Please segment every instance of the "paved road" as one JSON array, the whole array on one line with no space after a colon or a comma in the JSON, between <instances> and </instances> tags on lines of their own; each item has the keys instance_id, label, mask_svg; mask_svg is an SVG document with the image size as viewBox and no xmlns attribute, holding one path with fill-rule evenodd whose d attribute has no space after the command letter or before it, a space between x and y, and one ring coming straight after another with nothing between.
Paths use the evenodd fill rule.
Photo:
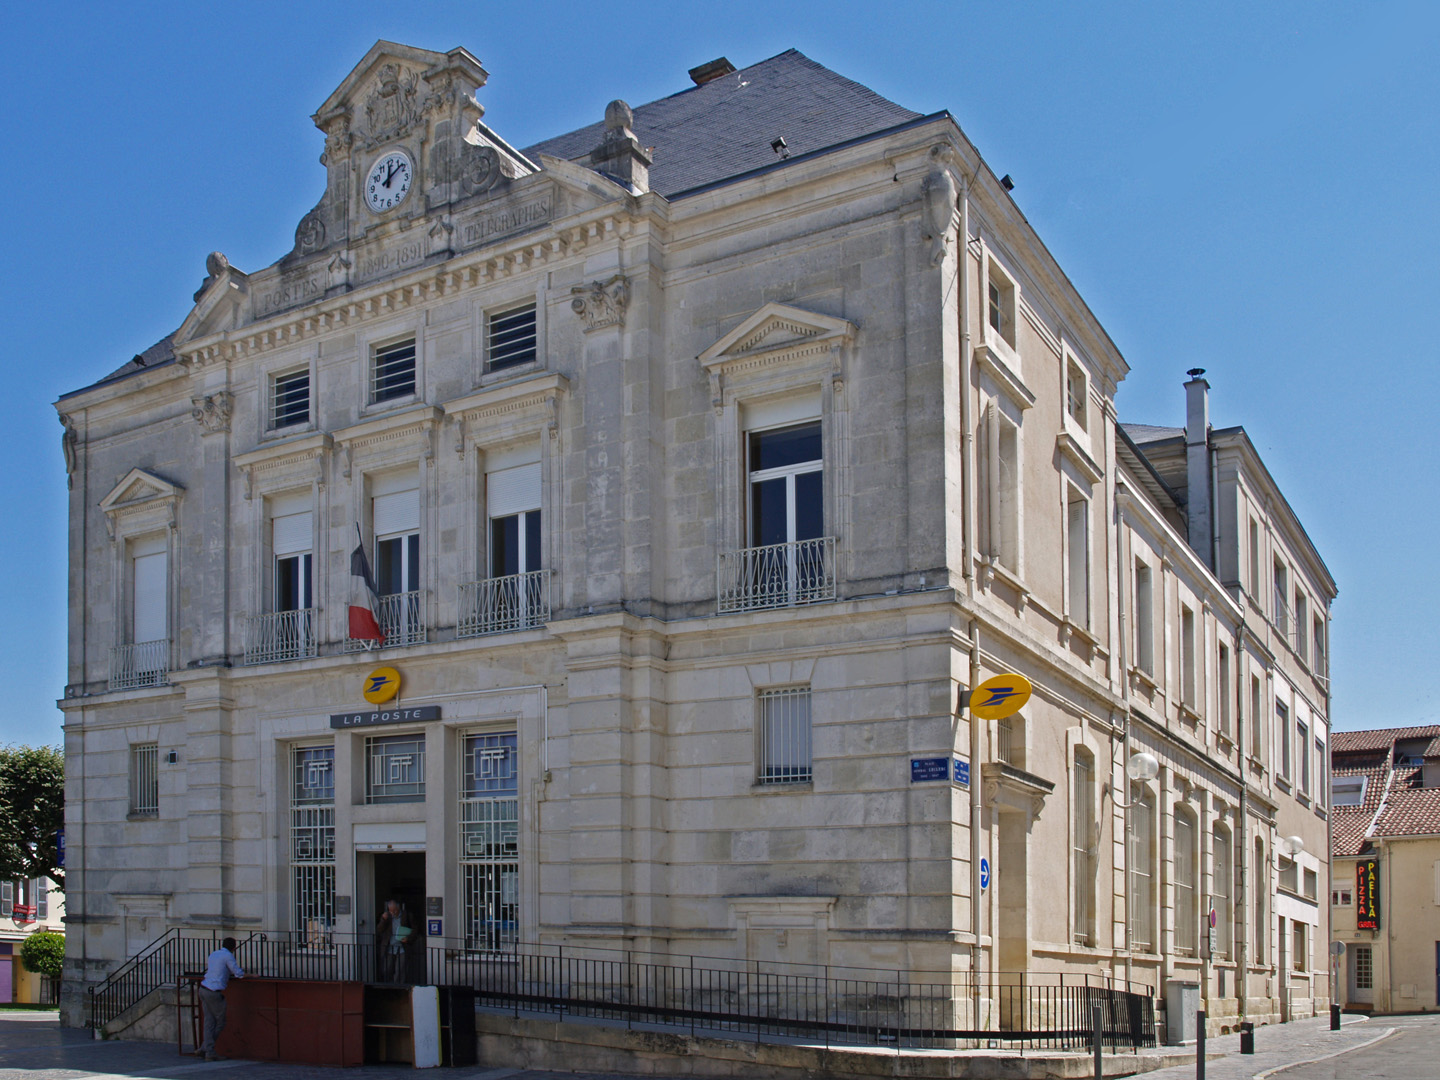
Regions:
<instances>
[{"instance_id":1,"label":"paved road","mask_svg":"<svg viewBox=\"0 0 1440 1080\"><path fill-rule=\"evenodd\" d=\"M1273 1074L1273 1080L1436 1080L1440 1075L1440 1016L1430 1015L1418 1017L1389 1017L1371 1022L1395 1029L1395 1034L1369 1046L1330 1060L1287 1068Z\"/></svg>"}]
</instances>

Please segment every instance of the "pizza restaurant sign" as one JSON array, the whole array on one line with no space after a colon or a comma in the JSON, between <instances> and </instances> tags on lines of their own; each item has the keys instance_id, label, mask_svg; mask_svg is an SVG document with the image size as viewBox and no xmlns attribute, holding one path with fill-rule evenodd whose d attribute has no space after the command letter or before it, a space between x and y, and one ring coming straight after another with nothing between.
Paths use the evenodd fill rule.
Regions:
<instances>
[{"instance_id":1,"label":"pizza restaurant sign","mask_svg":"<svg viewBox=\"0 0 1440 1080\"><path fill-rule=\"evenodd\" d=\"M1380 926L1380 894L1379 861L1376 857L1357 860L1355 897L1356 911L1356 929L1378 930Z\"/></svg>"}]
</instances>

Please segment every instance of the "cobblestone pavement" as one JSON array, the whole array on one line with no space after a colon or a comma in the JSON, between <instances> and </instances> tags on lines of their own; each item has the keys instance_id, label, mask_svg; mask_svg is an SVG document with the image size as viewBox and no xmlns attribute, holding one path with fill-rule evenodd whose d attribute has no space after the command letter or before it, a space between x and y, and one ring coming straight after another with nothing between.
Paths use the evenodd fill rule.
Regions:
<instances>
[{"instance_id":1,"label":"cobblestone pavement","mask_svg":"<svg viewBox=\"0 0 1440 1080\"><path fill-rule=\"evenodd\" d=\"M1378 1080L1375 1074L1351 1069L1350 1064L1362 1048L1385 1039L1396 1025L1392 1018L1369 1019L1358 1015L1345 1015L1340 1032L1329 1031L1329 1016L1255 1028L1255 1055L1240 1055L1238 1034L1207 1039L1206 1080L1267 1080L1274 1074L1276 1080L1311 1080L1312 1073L1294 1070L1287 1067L1342 1054L1347 1056L1336 1059L1336 1072L1314 1072L1313 1077ZM1191 1064L1144 1073L1145 1080L1195 1080L1195 1066ZM1408 1078L1412 1075L1430 1080L1440 1076L1440 1044L1432 1048L1433 1063L1429 1071L1418 1074L1393 1074Z\"/></svg>"},{"instance_id":2,"label":"cobblestone pavement","mask_svg":"<svg viewBox=\"0 0 1440 1080\"><path fill-rule=\"evenodd\" d=\"M1256 1029L1256 1055L1240 1056L1238 1036L1211 1038L1206 1046L1209 1053L1225 1055L1207 1060L1206 1080L1351 1080L1433 1080L1440 1075L1440 1016L1368 1020L1348 1016L1341 1032L1329 1032L1327 1017ZM152 1078L156 1080L284 1080L402 1080L414 1080L415 1070L409 1067L368 1066L350 1070L240 1061L205 1062L180 1054L169 1044L92 1040L88 1032L60 1028L55 1013L0 1013L0 1080L109 1080L113 1078ZM479 1067L442 1071L443 1080L587 1080L582 1075ZM1194 1080L1195 1070L1193 1064L1144 1073L1147 1080ZM1337 1053L1345 1057L1306 1065Z\"/></svg>"}]
</instances>

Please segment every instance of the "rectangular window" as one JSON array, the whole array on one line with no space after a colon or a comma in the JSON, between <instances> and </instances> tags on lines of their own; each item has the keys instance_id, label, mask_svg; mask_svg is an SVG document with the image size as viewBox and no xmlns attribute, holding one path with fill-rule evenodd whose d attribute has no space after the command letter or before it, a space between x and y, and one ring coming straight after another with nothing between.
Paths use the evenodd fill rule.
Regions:
<instances>
[{"instance_id":1,"label":"rectangular window","mask_svg":"<svg viewBox=\"0 0 1440 1080\"><path fill-rule=\"evenodd\" d=\"M1310 790L1311 767L1310 744L1308 725L1301 723L1296 724L1296 753L1299 759L1299 786L1301 792L1308 795Z\"/></svg>"},{"instance_id":2,"label":"rectangular window","mask_svg":"<svg viewBox=\"0 0 1440 1080\"><path fill-rule=\"evenodd\" d=\"M1291 859L1281 855L1279 862L1278 871L1278 884L1280 889L1297 894L1299 893L1299 881L1297 864Z\"/></svg>"},{"instance_id":3,"label":"rectangular window","mask_svg":"<svg viewBox=\"0 0 1440 1080\"><path fill-rule=\"evenodd\" d=\"M1080 367L1072 360L1067 360L1066 369L1066 405L1068 414L1082 430L1086 429L1086 409L1088 397L1086 379Z\"/></svg>"},{"instance_id":4,"label":"rectangular window","mask_svg":"<svg viewBox=\"0 0 1440 1080\"><path fill-rule=\"evenodd\" d=\"M1373 961L1372 946L1366 945L1353 945L1354 959L1355 982L1356 990L1373 991Z\"/></svg>"},{"instance_id":5,"label":"rectangular window","mask_svg":"<svg viewBox=\"0 0 1440 1080\"><path fill-rule=\"evenodd\" d=\"M747 546L723 572L724 610L765 608L810 603L834 598L833 542L825 536L823 453L821 424L817 421L775 429L749 431L746 442L748 458Z\"/></svg>"},{"instance_id":6,"label":"rectangular window","mask_svg":"<svg viewBox=\"0 0 1440 1080\"><path fill-rule=\"evenodd\" d=\"M1153 677L1155 669L1154 648L1154 610L1152 576L1150 567L1137 559L1135 566L1135 611L1136 665L1140 670Z\"/></svg>"},{"instance_id":7,"label":"rectangular window","mask_svg":"<svg viewBox=\"0 0 1440 1080\"><path fill-rule=\"evenodd\" d=\"M1367 777L1337 777L1332 780L1332 806L1339 807L1361 806L1364 802L1367 780Z\"/></svg>"},{"instance_id":8,"label":"rectangular window","mask_svg":"<svg viewBox=\"0 0 1440 1080\"><path fill-rule=\"evenodd\" d=\"M1302 662L1309 662L1310 656L1306 636L1309 629L1309 620L1307 600L1304 594L1297 589L1295 594L1294 621L1295 650Z\"/></svg>"},{"instance_id":9,"label":"rectangular window","mask_svg":"<svg viewBox=\"0 0 1440 1080\"><path fill-rule=\"evenodd\" d=\"M1283 703L1276 701L1276 732L1280 750L1280 775L1287 779L1292 778L1292 742L1289 719L1288 709Z\"/></svg>"},{"instance_id":10,"label":"rectangular window","mask_svg":"<svg viewBox=\"0 0 1440 1080\"><path fill-rule=\"evenodd\" d=\"M45 920L49 915L48 903L49 879L41 878L31 881L32 892L35 898L36 914L36 920Z\"/></svg>"},{"instance_id":11,"label":"rectangular window","mask_svg":"<svg viewBox=\"0 0 1440 1080\"><path fill-rule=\"evenodd\" d=\"M1260 534L1259 523L1252 517L1249 522L1249 591L1252 598L1259 602L1261 595L1261 583Z\"/></svg>"},{"instance_id":12,"label":"rectangular window","mask_svg":"<svg viewBox=\"0 0 1440 1080\"><path fill-rule=\"evenodd\" d=\"M297 503L276 505L276 516L272 517L272 547L275 559L274 610L280 612L305 610L313 606L312 576L313 512L307 509L299 509ZM291 512L279 513L283 509Z\"/></svg>"},{"instance_id":13,"label":"rectangular window","mask_svg":"<svg viewBox=\"0 0 1440 1080\"><path fill-rule=\"evenodd\" d=\"M1231 734L1232 720L1232 698L1234 694L1234 686L1231 668L1231 656L1230 649L1221 643L1218 647L1217 723L1219 732L1227 737Z\"/></svg>"},{"instance_id":14,"label":"rectangular window","mask_svg":"<svg viewBox=\"0 0 1440 1080\"><path fill-rule=\"evenodd\" d=\"M419 577L419 490L414 487L404 488L399 485L415 482L412 474L402 478L392 478L376 486L399 488L374 495L372 502L372 516L375 541L374 578L380 598L378 615L386 646L423 643L426 634Z\"/></svg>"},{"instance_id":15,"label":"rectangular window","mask_svg":"<svg viewBox=\"0 0 1440 1080\"><path fill-rule=\"evenodd\" d=\"M1182 604L1179 649L1182 705L1193 711L1197 709L1197 700L1196 618L1193 611Z\"/></svg>"},{"instance_id":16,"label":"rectangular window","mask_svg":"<svg viewBox=\"0 0 1440 1080\"><path fill-rule=\"evenodd\" d=\"M168 638L168 546L163 535L135 541L131 544L132 560L132 644L161 641Z\"/></svg>"},{"instance_id":17,"label":"rectangular window","mask_svg":"<svg viewBox=\"0 0 1440 1080\"><path fill-rule=\"evenodd\" d=\"M1263 841L1257 837L1255 841L1255 850L1253 868L1253 875L1257 885L1252 890L1255 908L1254 919L1254 957L1256 965L1264 965L1266 956L1269 928L1266 913L1266 898L1270 885L1269 869L1266 862Z\"/></svg>"},{"instance_id":18,"label":"rectangular window","mask_svg":"<svg viewBox=\"0 0 1440 1080\"><path fill-rule=\"evenodd\" d=\"M1350 889L1338 889L1332 890L1331 899L1332 906L1345 907L1349 907L1353 906L1353 891Z\"/></svg>"},{"instance_id":19,"label":"rectangular window","mask_svg":"<svg viewBox=\"0 0 1440 1080\"><path fill-rule=\"evenodd\" d=\"M307 944L323 944L335 924L335 798L334 745L293 746L290 751L291 897L292 929L303 934Z\"/></svg>"},{"instance_id":20,"label":"rectangular window","mask_svg":"<svg viewBox=\"0 0 1440 1080\"><path fill-rule=\"evenodd\" d=\"M132 745L130 749L130 814L135 815L158 815L158 745L154 743Z\"/></svg>"},{"instance_id":21,"label":"rectangular window","mask_svg":"<svg viewBox=\"0 0 1440 1080\"><path fill-rule=\"evenodd\" d=\"M377 347L372 354L371 402L376 403L412 396L416 390L416 342L414 337L403 341Z\"/></svg>"},{"instance_id":22,"label":"rectangular window","mask_svg":"<svg viewBox=\"0 0 1440 1080\"><path fill-rule=\"evenodd\" d=\"M995 473L992 489L993 508L992 519L992 555L1004 566L1014 572L1019 572L1019 548L1021 499L1018 427L996 409L993 428Z\"/></svg>"},{"instance_id":23,"label":"rectangular window","mask_svg":"<svg viewBox=\"0 0 1440 1080\"><path fill-rule=\"evenodd\" d=\"M987 319L990 330L1013 349L1016 345L1016 291L1014 285L995 263L990 262L987 286Z\"/></svg>"},{"instance_id":24,"label":"rectangular window","mask_svg":"<svg viewBox=\"0 0 1440 1080\"><path fill-rule=\"evenodd\" d=\"M1177 812L1175 819L1174 850L1174 890L1176 946L1179 951L1193 955L1197 949L1198 927L1198 910L1196 892L1196 870L1197 852L1194 822L1182 812Z\"/></svg>"},{"instance_id":25,"label":"rectangular window","mask_svg":"<svg viewBox=\"0 0 1440 1080\"><path fill-rule=\"evenodd\" d=\"M1133 796L1129 861L1130 865L1130 912L1131 946L1134 951L1155 952L1154 931L1153 855L1154 849L1154 799L1147 791Z\"/></svg>"},{"instance_id":26,"label":"rectangular window","mask_svg":"<svg viewBox=\"0 0 1440 1080\"><path fill-rule=\"evenodd\" d=\"M1324 741L1316 737L1315 742L1315 760L1317 771L1317 801L1322 808L1327 807L1327 786L1324 779L1329 775L1329 771Z\"/></svg>"},{"instance_id":27,"label":"rectangular window","mask_svg":"<svg viewBox=\"0 0 1440 1080\"><path fill-rule=\"evenodd\" d=\"M538 571L541 567L541 468L538 462L490 472L487 476L487 510L490 520L490 576L495 578Z\"/></svg>"},{"instance_id":28,"label":"rectangular window","mask_svg":"<svg viewBox=\"0 0 1440 1080\"><path fill-rule=\"evenodd\" d=\"M1313 618L1312 632L1313 666L1315 673L1323 677L1326 673L1325 657L1326 653L1324 636L1325 626L1323 619L1318 615Z\"/></svg>"},{"instance_id":29,"label":"rectangular window","mask_svg":"<svg viewBox=\"0 0 1440 1080\"><path fill-rule=\"evenodd\" d=\"M0 881L0 916L12 917L14 913L14 882L8 881Z\"/></svg>"},{"instance_id":30,"label":"rectangular window","mask_svg":"<svg viewBox=\"0 0 1440 1080\"><path fill-rule=\"evenodd\" d=\"M1263 760L1264 741L1263 718L1263 690L1260 677L1252 675L1251 684L1251 755L1258 760Z\"/></svg>"},{"instance_id":31,"label":"rectangular window","mask_svg":"<svg viewBox=\"0 0 1440 1080\"><path fill-rule=\"evenodd\" d=\"M811 694L809 686L762 690L758 697L758 759L757 782L761 784L802 783L812 781L811 710Z\"/></svg>"},{"instance_id":32,"label":"rectangular window","mask_svg":"<svg viewBox=\"0 0 1440 1080\"><path fill-rule=\"evenodd\" d=\"M1283 563L1276 559L1273 565L1273 622L1281 637L1288 637L1290 630L1290 614L1288 604L1288 573Z\"/></svg>"},{"instance_id":33,"label":"rectangular window","mask_svg":"<svg viewBox=\"0 0 1440 1080\"><path fill-rule=\"evenodd\" d=\"M1229 831L1218 825L1213 828L1212 841L1212 873L1211 906L1216 914L1216 948L1218 956L1228 958L1232 956L1233 930L1233 859Z\"/></svg>"},{"instance_id":34,"label":"rectangular window","mask_svg":"<svg viewBox=\"0 0 1440 1080\"><path fill-rule=\"evenodd\" d=\"M485 352L488 370L497 370L535 362L537 355L536 304L527 304L487 314L485 321Z\"/></svg>"},{"instance_id":35,"label":"rectangular window","mask_svg":"<svg viewBox=\"0 0 1440 1080\"><path fill-rule=\"evenodd\" d=\"M1068 529L1068 587L1069 619L1077 625L1086 628L1090 627L1090 562L1089 539L1089 505L1087 500L1071 488L1067 507Z\"/></svg>"},{"instance_id":36,"label":"rectangular window","mask_svg":"<svg viewBox=\"0 0 1440 1080\"><path fill-rule=\"evenodd\" d=\"M1292 920L1292 967L1295 972L1306 972L1309 967L1307 924Z\"/></svg>"},{"instance_id":37,"label":"rectangular window","mask_svg":"<svg viewBox=\"0 0 1440 1080\"><path fill-rule=\"evenodd\" d=\"M496 952L518 941L519 889L518 826L518 756L516 732L466 734L463 739L461 769L460 855L463 899L462 926L466 949Z\"/></svg>"},{"instance_id":38,"label":"rectangular window","mask_svg":"<svg viewBox=\"0 0 1440 1080\"><path fill-rule=\"evenodd\" d=\"M310 371L306 368L272 376L270 383L270 429L276 429L310 422Z\"/></svg>"},{"instance_id":39,"label":"rectangular window","mask_svg":"<svg viewBox=\"0 0 1440 1080\"><path fill-rule=\"evenodd\" d=\"M425 737L423 733L366 738L366 800L367 804L410 802L422 802L425 798L424 764L425 760Z\"/></svg>"},{"instance_id":40,"label":"rectangular window","mask_svg":"<svg viewBox=\"0 0 1440 1080\"><path fill-rule=\"evenodd\" d=\"M1316 870L1307 868L1303 872L1303 893L1306 898L1313 900L1318 899L1318 874Z\"/></svg>"},{"instance_id":41,"label":"rectangular window","mask_svg":"<svg viewBox=\"0 0 1440 1080\"><path fill-rule=\"evenodd\" d=\"M1094 897L1096 882L1096 826L1094 804L1094 768L1092 756L1085 750L1077 749L1075 753L1074 773L1073 862L1074 892L1074 940L1081 945L1094 945Z\"/></svg>"}]
</instances>

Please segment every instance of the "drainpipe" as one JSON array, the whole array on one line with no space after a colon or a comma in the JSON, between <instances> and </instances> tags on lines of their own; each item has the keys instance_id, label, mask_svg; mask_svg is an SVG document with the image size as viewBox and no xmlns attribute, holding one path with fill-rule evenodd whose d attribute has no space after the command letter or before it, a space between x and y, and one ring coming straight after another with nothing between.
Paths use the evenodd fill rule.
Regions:
<instances>
[{"instance_id":1,"label":"drainpipe","mask_svg":"<svg viewBox=\"0 0 1440 1080\"><path fill-rule=\"evenodd\" d=\"M1116 589L1119 634L1118 649L1121 700L1123 712L1123 759L1127 766L1131 755L1128 662L1128 616L1125 600L1125 587L1129 580L1130 550L1126 543L1121 505L1129 496L1122 484L1117 486L1114 513L1116 544L1119 556ZM1124 897L1126 917L1124 931L1126 984L1132 982L1132 918L1131 903L1132 889L1130 847L1130 808L1133 798L1128 798L1121 804L1124 810L1123 831L1123 854L1125 869ZM1113 793L1114 762L1112 749L1111 771L1112 781L1112 806L1115 801ZM1127 790L1128 795L1128 772L1126 772Z\"/></svg>"},{"instance_id":2,"label":"drainpipe","mask_svg":"<svg viewBox=\"0 0 1440 1080\"><path fill-rule=\"evenodd\" d=\"M1248 930L1247 871L1250 845L1248 831L1248 778L1246 772L1246 749L1245 710L1246 693L1244 655L1246 603L1243 589L1240 594L1241 615L1236 636L1236 733L1240 771L1239 820L1234 835L1239 858L1236 905L1239 913L1231 919L1235 931L1237 1022L1243 1022L1247 1014L1248 975Z\"/></svg>"}]
</instances>

